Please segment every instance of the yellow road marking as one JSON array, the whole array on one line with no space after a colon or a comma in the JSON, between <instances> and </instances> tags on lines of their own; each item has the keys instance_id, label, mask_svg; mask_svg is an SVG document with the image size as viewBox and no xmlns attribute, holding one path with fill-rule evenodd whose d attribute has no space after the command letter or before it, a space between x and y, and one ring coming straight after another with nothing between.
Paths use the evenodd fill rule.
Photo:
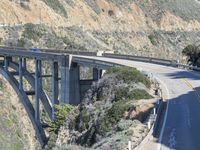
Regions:
<instances>
[{"instance_id":1,"label":"yellow road marking","mask_svg":"<svg viewBox=\"0 0 200 150\"><path fill-rule=\"evenodd\" d=\"M186 79L184 78L182 79L186 84L187 85L194 90L195 94L199 100L200 102L200 95L197 91L195 87L193 87L193 85Z\"/></svg>"}]
</instances>

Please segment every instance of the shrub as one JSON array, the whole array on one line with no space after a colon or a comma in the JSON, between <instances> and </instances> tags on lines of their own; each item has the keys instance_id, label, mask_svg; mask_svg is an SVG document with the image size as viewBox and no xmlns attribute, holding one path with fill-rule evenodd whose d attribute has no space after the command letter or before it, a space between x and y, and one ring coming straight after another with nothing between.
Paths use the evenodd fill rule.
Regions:
<instances>
[{"instance_id":1,"label":"shrub","mask_svg":"<svg viewBox=\"0 0 200 150\"><path fill-rule=\"evenodd\" d=\"M24 47L26 43L24 38L20 38L22 39L18 39L17 46L20 47Z\"/></svg>"},{"instance_id":2,"label":"shrub","mask_svg":"<svg viewBox=\"0 0 200 150\"><path fill-rule=\"evenodd\" d=\"M125 84L126 83L134 82L137 83L141 82L142 83L147 87L149 88L151 83L150 82L148 78L144 75L139 72L139 71L134 68L130 67L112 67L114 68L110 68L107 70L107 74L116 74L118 79L120 80L124 80Z\"/></svg>"},{"instance_id":3,"label":"shrub","mask_svg":"<svg viewBox=\"0 0 200 150\"><path fill-rule=\"evenodd\" d=\"M136 89L129 91L129 89L127 86L126 88L124 87L119 89L116 91L116 98L117 102L119 100L134 100L132 99L136 100L143 99L147 99L152 98L152 96L144 90L140 89Z\"/></svg>"},{"instance_id":4,"label":"shrub","mask_svg":"<svg viewBox=\"0 0 200 150\"><path fill-rule=\"evenodd\" d=\"M62 15L67 18L67 13L64 7L63 8L63 4L61 4L59 0L43 0L46 4L47 5L52 8L55 12Z\"/></svg>"},{"instance_id":5,"label":"shrub","mask_svg":"<svg viewBox=\"0 0 200 150\"><path fill-rule=\"evenodd\" d=\"M30 10L30 8L28 4L29 0L23 0L25 1L20 1L20 6L26 10Z\"/></svg>"},{"instance_id":6,"label":"shrub","mask_svg":"<svg viewBox=\"0 0 200 150\"><path fill-rule=\"evenodd\" d=\"M183 49L183 52L182 50L183 55L187 56L188 60L188 63L191 65L196 66L200 66L200 46L197 46L193 44L191 44L187 46Z\"/></svg>"},{"instance_id":7,"label":"shrub","mask_svg":"<svg viewBox=\"0 0 200 150\"><path fill-rule=\"evenodd\" d=\"M57 132L59 129L61 125L63 125L64 122L68 114L74 107L68 104L64 104L66 105L55 105L55 112L56 110L55 117L56 119L49 124L50 129L50 133L52 131Z\"/></svg>"},{"instance_id":8,"label":"shrub","mask_svg":"<svg viewBox=\"0 0 200 150\"><path fill-rule=\"evenodd\" d=\"M41 27L36 27L35 25L31 23L26 23L28 24L25 24L23 33L22 34L22 38L26 39L30 39L31 41L31 39L35 41L38 41L43 35L45 30L40 26Z\"/></svg>"},{"instance_id":9,"label":"shrub","mask_svg":"<svg viewBox=\"0 0 200 150\"><path fill-rule=\"evenodd\" d=\"M108 13L109 16L114 16L114 11L113 10L109 10Z\"/></svg>"},{"instance_id":10,"label":"shrub","mask_svg":"<svg viewBox=\"0 0 200 150\"><path fill-rule=\"evenodd\" d=\"M91 7L96 14L100 14L101 12L101 10L97 4L95 0L85 0L88 6L89 5Z\"/></svg>"},{"instance_id":11,"label":"shrub","mask_svg":"<svg viewBox=\"0 0 200 150\"><path fill-rule=\"evenodd\" d=\"M151 35L153 34L149 35L148 37L150 41L153 45L157 45L157 40L155 36L156 35Z\"/></svg>"},{"instance_id":12,"label":"shrub","mask_svg":"<svg viewBox=\"0 0 200 150\"><path fill-rule=\"evenodd\" d=\"M101 134L105 135L106 133L110 131L115 124L119 122L125 112L126 111L130 108L130 104L129 106L125 101L121 100L119 101L114 103L112 107L107 112L107 113L106 117L104 117L100 125L100 128Z\"/></svg>"},{"instance_id":13,"label":"shrub","mask_svg":"<svg viewBox=\"0 0 200 150\"><path fill-rule=\"evenodd\" d=\"M0 44L2 44L3 38L0 38Z\"/></svg>"}]
</instances>

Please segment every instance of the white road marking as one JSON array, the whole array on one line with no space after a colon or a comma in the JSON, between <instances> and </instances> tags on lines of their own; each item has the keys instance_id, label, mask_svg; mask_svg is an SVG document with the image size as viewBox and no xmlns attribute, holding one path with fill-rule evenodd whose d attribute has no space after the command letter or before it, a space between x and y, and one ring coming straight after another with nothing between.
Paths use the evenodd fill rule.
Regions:
<instances>
[{"instance_id":1,"label":"white road marking","mask_svg":"<svg viewBox=\"0 0 200 150\"><path fill-rule=\"evenodd\" d=\"M162 146L162 144L161 144L164 132L165 127L168 114L169 101L165 101L167 102L166 112L165 113L163 124L162 126L160 135L158 141L158 145L157 149L160 150L161 150ZM165 100L168 99L169 99L169 91L166 85L163 81L156 77L156 78L164 87L166 91L166 95L167 93L166 97L167 96Z\"/></svg>"}]
</instances>

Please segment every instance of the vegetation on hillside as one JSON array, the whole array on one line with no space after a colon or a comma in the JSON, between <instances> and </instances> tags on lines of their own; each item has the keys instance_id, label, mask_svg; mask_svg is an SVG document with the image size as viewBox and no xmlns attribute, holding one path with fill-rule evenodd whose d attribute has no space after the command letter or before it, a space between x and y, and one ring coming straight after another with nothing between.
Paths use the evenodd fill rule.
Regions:
<instances>
[{"instance_id":1,"label":"vegetation on hillside","mask_svg":"<svg viewBox=\"0 0 200 150\"><path fill-rule=\"evenodd\" d=\"M55 105L55 112L56 110L55 116L55 120L52 121L48 123L49 127L49 132L50 134L48 142L48 145L47 145L49 149L50 149L55 146L55 141L57 137L58 132L60 128L63 124L65 120L68 115L68 113L74 109L74 107L68 104L64 104L66 105Z\"/></svg>"},{"instance_id":2,"label":"vegetation on hillside","mask_svg":"<svg viewBox=\"0 0 200 150\"><path fill-rule=\"evenodd\" d=\"M62 3L58 0L43 0L45 3L57 13L62 15L67 18L67 13Z\"/></svg>"},{"instance_id":3,"label":"vegetation on hillside","mask_svg":"<svg viewBox=\"0 0 200 150\"><path fill-rule=\"evenodd\" d=\"M200 45L198 46L195 45L195 44L191 44L187 46L183 49L182 53L186 56L187 56L188 60L188 62L190 65L200 67Z\"/></svg>"},{"instance_id":4,"label":"vegetation on hillside","mask_svg":"<svg viewBox=\"0 0 200 150\"><path fill-rule=\"evenodd\" d=\"M116 78L120 80L122 80L126 83L134 82L136 83L140 82L142 83L149 88L150 86L150 82L148 78L144 75L140 73L137 69L130 67L114 67L116 68L111 68L107 70L107 74L116 74Z\"/></svg>"},{"instance_id":5,"label":"vegetation on hillside","mask_svg":"<svg viewBox=\"0 0 200 150\"><path fill-rule=\"evenodd\" d=\"M108 143L100 144L101 146L96 147L100 149L104 146L112 143L109 138L109 137L113 136L112 140L119 137L121 141L115 142L115 146L111 148L115 148L118 147L122 148L127 141L132 135L132 128L128 128L133 125L136 126L139 122L145 120L147 113L151 110L152 106L148 106L146 110L137 115L138 108L135 104L141 99L149 99L153 97L147 92L151 84L148 78L135 69L130 67L118 67L114 68L110 68L102 79L96 83L94 83L90 90L86 93L85 97L80 106L74 109L66 118L65 122L63 126L59 132L59 135L65 137L66 141L62 141L63 149L69 146L70 144L75 145L81 145L81 146L94 148L100 142L104 139L108 139ZM126 114L132 114L133 111L135 115L129 116L124 115ZM63 135L62 131L68 135ZM123 120L123 126L121 121ZM134 120L140 120L137 122ZM122 141L122 136L124 136ZM78 147L75 146L74 149ZM136 130L136 128L133 129Z\"/></svg>"}]
</instances>

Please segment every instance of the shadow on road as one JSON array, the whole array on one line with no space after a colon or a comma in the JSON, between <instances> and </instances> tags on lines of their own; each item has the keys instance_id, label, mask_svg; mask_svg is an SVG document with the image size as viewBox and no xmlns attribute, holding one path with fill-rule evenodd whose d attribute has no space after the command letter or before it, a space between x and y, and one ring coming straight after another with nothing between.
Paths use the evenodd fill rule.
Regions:
<instances>
[{"instance_id":1,"label":"shadow on road","mask_svg":"<svg viewBox=\"0 0 200 150\"><path fill-rule=\"evenodd\" d=\"M197 87L193 88L187 85L187 84L183 82L179 85L182 85L181 89L174 89L180 86L174 87L170 87L172 92L173 91L180 91L177 93L170 93L170 99L165 105L164 110L166 110L162 112L162 119L160 119L159 125L156 131L158 131L153 136L157 139L159 139L159 134L161 134L162 130L161 131L162 125L165 122L162 139L160 143L165 149L188 150L199 150L200 148L200 140L199 142L200 136L200 87ZM200 75L196 72L178 71L174 73L167 74L172 80L175 79L179 79L186 78L191 81L200 80ZM167 114L166 121L164 121L165 119L165 114L164 112L168 113ZM159 143L160 139L156 141ZM200 85L200 81L199 81L199 85ZM177 80L180 81L181 83L181 80ZM170 88L169 91L170 92Z\"/></svg>"}]
</instances>

